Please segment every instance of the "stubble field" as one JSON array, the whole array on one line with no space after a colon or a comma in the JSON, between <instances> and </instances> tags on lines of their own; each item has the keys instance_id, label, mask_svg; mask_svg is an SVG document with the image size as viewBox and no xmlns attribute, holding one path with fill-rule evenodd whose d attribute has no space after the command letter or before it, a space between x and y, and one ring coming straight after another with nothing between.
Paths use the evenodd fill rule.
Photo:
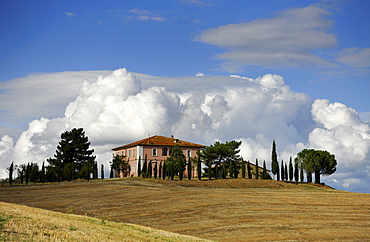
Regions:
<instances>
[{"instance_id":1,"label":"stubble field","mask_svg":"<svg viewBox=\"0 0 370 242\"><path fill-rule=\"evenodd\" d=\"M103 220L137 224L172 232L218 241L331 241L335 240L346 241L370 241L370 194L352 193L334 190L326 187L273 181L236 179L238 180L190 181L171 181L134 179L130 179L64 183L47 185L0 187L0 201L19 204L61 212L95 217Z\"/></svg>"}]
</instances>

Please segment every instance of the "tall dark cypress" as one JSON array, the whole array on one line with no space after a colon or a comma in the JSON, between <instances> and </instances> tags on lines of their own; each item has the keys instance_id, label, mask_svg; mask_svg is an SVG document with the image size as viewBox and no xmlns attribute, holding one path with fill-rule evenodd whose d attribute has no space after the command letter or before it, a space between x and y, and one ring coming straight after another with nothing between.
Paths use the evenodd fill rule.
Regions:
<instances>
[{"instance_id":1,"label":"tall dark cypress","mask_svg":"<svg viewBox=\"0 0 370 242\"><path fill-rule=\"evenodd\" d=\"M188 180L191 180L192 178L192 171L191 160L189 156L188 161L187 171L188 173Z\"/></svg>"},{"instance_id":2,"label":"tall dark cypress","mask_svg":"<svg viewBox=\"0 0 370 242\"><path fill-rule=\"evenodd\" d=\"M272 154L271 161L272 161L271 165L272 169L272 173L275 175L279 172L278 169L279 164L278 163L276 149L276 144L274 139L273 141Z\"/></svg>"},{"instance_id":3,"label":"tall dark cypress","mask_svg":"<svg viewBox=\"0 0 370 242\"><path fill-rule=\"evenodd\" d=\"M157 179L157 171L158 169L157 164L158 163L154 162L154 179Z\"/></svg>"},{"instance_id":4,"label":"tall dark cypress","mask_svg":"<svg viewBox=\"0 0 370 242\"><path fill-rule=\"evenodd\" d=\"M263 168L262 179L267 179L267 171L265 161L264 159Z\"/></svg>"},{"instance_id":5,"label":"tall dark cypress","mask_svg":"<svg viewBox=\"0 0 370 242\"><path fill-rule=\"evenodd\" d=\"M147 178L148 177L147 166L148 166L147 161L147 155L145 155L144 159L144 163L142 169L142 176L143 178Z\"/></svg>"},{"instance_id":6,"label":"tall dark cypress","mask_svg":"<svg viewBox=\"0 0 370 242\"><path fill-rule=\"evenodd\" d=\"M292 161L292 157L290 157L289 168L289 180L292 181L293 179L294 169L293 168Z\"/></svg>"},{"instance_id":7,"label":"tall dark cypress","mask_svg":"<svg viewBox=\"0 0 370 242\"><path fill-rule=\"evenodd\" d=\"M26 181L26 185L28 185L30 174L30 165L28 162L26 169L26 173L25 177Z\"/></svg>"},{"instance_id":8,"label":"tall dark cypress","mask_svg":"<svg viewBox=\"0 0 370 242\"><path fill-rule=\"evenodd\" d=\"M151 178L152 178L152 163L150 160L148 163L147 173L148 171L148 177Z\"/></svg>"},{"instance_id":9,"label":"tall dark cypress","mask_svg":"<svg viewBox=\"0 0 370 242\"><path fill-rule=\"evenodd\" d=\"M248 179L252 179L252 175L251 168L249 160L247 162L247 169Z\"/></svg>"},{"instance_id":10,"label":"tall dark cypress","mask_svg":"<svg viewBox=\"0 0 370 242\"><path fill-rule=\"evenodd\" d=\"M137 172L139 178L141 175L141 158L139 155L138 163Z\"/></svg>"},{"instance_id":11,"label":"tall dark cypress","mask_svg":"<svg viewBox=\"0 0 370 242\"><path fill-rule=\"evenodd\" d=\"M246 174L245 163L244 159L243 158L241 166L242 174L242 178L245 179Z\"/></svg>"},{"instance_id":12,"label":"tall dark cypress","mask_svg":"<svg viewBox=\"0 0 370 242\"><path fill-rule=\"evenodd\" d=\"M201 160L199 155L198 154L198 159L197 170L198 180L201 180L201 168L202 170L201 165Z\"/></svg>"},{"instance_id":13,"label":"tall dark cypress","mask_svg":"<svg viewBox=\"0 0 370 242\"><path fill-rule=\"evenodd\" d=\"M279 163L277 163L277 181L280 181L280 174Z\"/></svg>"},{"instance_id":14,"label":"tall dark cypress","mask_svg":"<svg viewBox=\"0 0 370 242\"><path fill-rule=\"evenodd\" d=\"M298 163L295 163L294 174L295 181L298 182L299 180L299 174Z\"/></svg>"},{"instance_id":15,"label":"tall dark cypress","mask_svg":"<svg viewBox=\"0 0 370 242\"><path fill-rule=\"evenodd\" d=\"M101 164L101 179L104 179L104 166L105 165Z\"/></svg>"},{"instance_id":16,"label":"tall dark cypress","mask_svg":"<svg viewBox=\"0 0 370 242\"><path fill-rule=\"evenodd\" d=\"M44 161L42 164L41 175L40 173L41 182L44 183L45 177L45 172Z\"/></svg>"},{"instance_id":17,"label":"tall dark cypress","mask_svg":"<svg viewBox=\"0 0 370 242\"><path fill-rule=\"evenodd\" d=\"M162 160L159 165L158 174L159 180L162 176Z\"/></svg>"},{"instance_id":18,"label":"tall dark cypress","mask_svg":"<svg viewBox=\"0 0 370 242\"><path fill-rule=\"evenodd\" d=\"M12 161L11 165L10 163L9 172L9 185L12 186L13 178L14 163L14 161Z\"/></svg>"},{"instance_id":19,"label":"tall dark cypress","mask_svg":"<svg viewBox=\"0 0 370 242\"><path fill-rule=\"evenodd\" d=\"M281 180L284 181L285 181L285 177L284 164L283 159L281 162Z\"/></svg>"},{"instance_id":20,"label":"tall dark cypress","mask_svg":"<svg viewBox=\"0 0 370 242\"><path fill-rule=\"evenodd\" d=\"M166 161L163 162L162 171L162 177L164 181L166 177L167 168L166 163Z\"/></svg>"},{"instance_id":21,"label":"tall dark cypress","mask_svg":"<svg viewBox=\"0 0 370 242\"><path fill-rule=\"evenodd\" d=\"M256 179L259 179L259 171L258 167L259 169L258 164L258 159L256 159L255 170L256 173L255 176Z\"/></svg>"},{"instance_id":22,"label":"tall dark cypress","mask_svg":"<svg viewBox=\"0 0 370 242\"><path fill-rule=\"evenodd\" d=\"M285 181L288 181L288 171L287 164L285 164L285 168L284 169L285 173L284 178L285 176Z\"/></svg>"},{"instance_id":23,"label":"tall dark cypress","mask_svg":"<svg viewBox=\"0 0 370 242\"><path fill-rule=\"evenodd\" d=\"M300 181L303 182L304 182L304 174L302 166L300 169Z\"/></svg>"}]
</instances>

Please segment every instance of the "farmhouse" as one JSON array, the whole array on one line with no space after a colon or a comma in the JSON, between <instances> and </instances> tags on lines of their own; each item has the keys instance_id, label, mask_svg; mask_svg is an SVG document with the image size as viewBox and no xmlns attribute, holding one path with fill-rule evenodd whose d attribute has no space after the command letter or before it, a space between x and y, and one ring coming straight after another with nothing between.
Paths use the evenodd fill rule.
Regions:
<instances>
[{"instance_id":1,"label":"farmhouse","mask_svg":"<svg viewBox=\"0 0 370 242\"><path fill-rule=\"evenodd\" d=\"M206 146L177 139L172 136L168 137L156 135L128 144L118 147L112 149L115 155L120 155L125 156L125 158L128 162L129 167L126 171L120 174L115 174L115 177L126 177L137 176L138 171L139 157L141 161L141 170L143 165L145 156L147 157L147 161L155 165L159 165L160 163L165 161L169 156L173 147L177 144L180 146L183 152L187 159L190 157L195 157L197 151ZM192 177L197 177L197 173L195 169L192 172ZM184 173L185 176L187 176L188 172L187 169Z\"/></svg>"}]
</instances>

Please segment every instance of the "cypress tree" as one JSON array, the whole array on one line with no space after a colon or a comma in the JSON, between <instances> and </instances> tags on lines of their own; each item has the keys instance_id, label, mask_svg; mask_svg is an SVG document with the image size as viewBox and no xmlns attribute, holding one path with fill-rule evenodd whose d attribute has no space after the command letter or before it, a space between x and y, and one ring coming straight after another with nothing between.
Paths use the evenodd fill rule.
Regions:
<instances>
[{"instance_id":1,"label":"cypress tree","mask_svg":"<svg viewBox=\"0 0 370 242\"><path fill-rule=\"evenodd\" d=\"M277 181L280 181L280 174L279 163L277 163Z\"/></svg>"},{"instance_id":2,"label":"cypress tree","mask_svg":"<svg viewBox=\"0 0 370 242\"><path fill-rule=\"evenodd\" d=\"M113 178L113 169L111 167L110 172L110 178Z\"/></svg>"},{"instance_id":3,"label":"cypress tree","mask_svg":"<svg viewBox=\"0 0 370 242\"><path fill-rule=\"evenodd\" d=\"M158 174L159 180L162 176L162 160L159 165Z\"/></svg>"},{"instance_id":4,"label":"cypress tree","mask_svg":"<svg viewBox=\"0 0 370 242\"><path fill-rule=\"evenodd\" d=\"M263 170L262 179L267 179L267 172L266 168L265 159L263 165Z\"/></svg>"},{"instance_id":5,"label":"cypress tree","mask_svg":"<svg viewBox=\"0 0 370 242\"><path fill-rule=\"evenodd\" d=\"M104 166L105 165L101 164L101 179L104 179Z\"/></svg>"},{"instance_id":6,"label":"cypress tree","mask_svg":"<svg viewBox=\"0 0 370 242\"><path fill-rule=\"evenodd\" d=\"M172 159L171 158L170 165L170 172L171 180L174 180L175 172L175 165Z\"/></svg>"},{"instance_id":7,"label":"cypress tree","mask_svg":"<svg viewBox=\"0 0 370 242\"><path fill-rule=\"evenodd\" d=\"M242 174L242 178L245 179L246 174L245 163L244 159L243 158L241 166Z\"/></svg>"},{"instance_id":8,"label":"cypress tree","mask_svg":"<svg viewBox=\"0 0 370 242\"><path fill-rule=\"evenodd\" d=\"M154 166L154 179L157 179L157 171L158 167L157 169L157 164L155 161Z\"/></svg>"},{"instance_id":9,"label":"cypress tree","mask_svg":"<svg viewBox=\"0 0 370 242\"><path fill-rule=\"evenodd\" d=\"M272 164L271 162L272 169L272 173L275 175L279 172L278 169L279 164L278 163L276 149L276 145L275 140L273 140L272 153L272 158L271 156Z\"/></svg>"},{"instance_id":10,"label":"cypress tree","mask_svg":"<svg viewBox=\"0 0 370 242\"><path fill-rule=\"evenodd\" d=\"M148 177L151 178L152 178L152 163L150 160L148 163L147 173L148 171Z\"/></svg>"},{"instance_id":11,"label":"cypress tree","mask_svg":"<svg viewBox=\"0 0 370 242\"><path fill-rule=\"evenodd\" d=\"M188 160L188 164L187 168L188 172L188 180L191 180L192 178L192 171L191 160L189 156Z\"/></svg>"},{"instance_id":12,"label":"cypress tree","mask_svg":"<svg viewBox=\"0 0 370 242\"><path fill-rule=\"evenodd\" d=\"M281 162L281 180L284 181L285 181L285 177L284 164L283 159Z\"/></svg>"},{"instance_id":13,"label":"cypress tree","mask_svg":"<svg viewBox=\"0 0 370 242\"><path fill-rule=\"evenodd\" d=\"M229 174L230 178L234 178L233 175L234 174L233 169L233 160L230 159L229 164Z\"/></svg>"},{"instance_id":14,"label":"cypress tree","mask_svg":"<svg viewBox=\"0 0 370 242\"><path fill-rule=\"evenodd\" d=\"M259 174L258 163L258 159L256 159L255 172L256 172L255 177L255 179L259 179Z\"/></svg>"},{"instance_id":15,"label":"cypress tree","mask_svg":"<svg viewBox=\"0 0 370 242\"><path fill-rule=\"evenodd\" d=\"M163 163L162 170L163 170L162 173L163 180L165 180L167 170L165 169L167 169L165 160Z\"/></svg>"},{"instance_id":16,"label":"cypress tree","mask_svg":"<svg viewBox=\"0 0 370 242\"><path fill-rule=\"evenodd\" d=\"M147 155L145 155L144 159L144 163L142 169L142 176L143 178L147 178L148 177L147 166L148 166L147 161Z\"/></svg>"},{"instance_id":17,"label":"cypress tree","mask_svg":"<svg viewBox=\"0 0 370 242\"><path fill-rule=\"evenodd\" d=\"M14 163L14 161L12 161L11 165L10 163L9 172L9 185L12 186L13 178Z\"/></svg>"},{"instance_id":18,"label":"cypress tree","mask_svg":"<svg viewBox=\"0 0 370 242\"><path fill-rule=\"evenodd\" d=\"M234 161L234 178L237 179L239 174L238 165L238 161Z\"/></svg>"},{"instance_id":19,"label":"cypress tree","mask_svg":"<svg viewBox=\"0 0 370 242\"><path fill-rule=\"evenodd\" d=\"M300 181L303 182L304 182L304 174L302 166L300 169Z\"/></svg>"},{"instance_id":20,"label":"cypress tree","mask_svg":"<svg viewBox=\"0 0 370 242\"><path fill-rule=\"evenodd\" d=\"M309 171L307 173L307 181L308 183L312 183L312 173L313 172Z\"/></svg>"},{"instance_id":21,"label":"cypress tree","mask_svg":"<svg viewBox=\"0 0 370 242\"><path fill-rule=\"evenodd\" d=\"M139 156L138 163L138 165L137 172L139 178L141 175L141 157Z\"/></svg>"},{"instance_id":22,"label":"cypress tree","mask_svg":"<svg viewBox=\"0 0 370 242\"><path fill-rule=\"evenodd\" d=\"M26 172L26 178L25 176L26 180L26 185L28 185L30 173L30 165L31 164L27 163Z\"/></svg>"},{"instance_id":23,"label":"cypress tree","mask_svg":"<svg viewBox=\"0 0 370 242\"><path fill-rule=\"evenodd\" d=\"M295 163L294 174L295 181L298 182L299 180L299 174L298 163Z\"/></svg>"},{"instance_id":24,"label":"cypress tree","mask_svg":"<svg viewBox=\"0 0 370 242\"><path fill-rule=\"evenodd\" d=\"M248 179L252 179L252 175L251 168L249 160L247 162L247 167Z\"/></svg>"},{"instance_id":25,"label":"cypress tree","mask_svg":"<svg viewBox=\"0 0 370 242\"><path fill-rule=\"evenodd\" d=\"M285 176L285 181L288 181L288 171L287 164L285 164L285 170L284 168L285 173L284 178Z\"/></svg>"},{"instance_id":26,"label":"cypress tree","mask_svg":"<svg viewBox=\"0 0 370 242\"><path fill-rule=\"evenodd\" d=\"M44 178L45 174L45 172L44 161L42 164L41 175L40 173L41 182L44 183L45 177Z\"/></svg>"},{"instance_id":27,"label":"cypress tree","mask_svg":"<svg viewBox=\"0 0 370 242\"><path fill-rule=\"evenodd\" d=\"M292 181L293 180L293 176L294 172L292 162L292 157L290 157L289 168L289 180Z\"/></svg>"},{"instance_id":28,"label":"cypress tree","mask_svg":"<svg viewBox=\"0 0 370 242\"><path fill-rule=\"evenodd\" d=\"M201 159L199 154L198 157L198 162L197 166L198 180L201 180Z\"/></svg>"}]
</instances>

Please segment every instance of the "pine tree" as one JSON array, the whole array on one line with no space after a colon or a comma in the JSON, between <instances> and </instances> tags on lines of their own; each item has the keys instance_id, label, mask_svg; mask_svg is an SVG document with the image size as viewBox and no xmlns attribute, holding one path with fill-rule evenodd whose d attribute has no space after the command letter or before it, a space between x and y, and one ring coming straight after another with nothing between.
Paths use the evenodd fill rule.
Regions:
<instances>
[{"instance_id":1,"label":"pine tree","mask_svg":"<svg viewBox=\"0 0 370 242\"><path fill-rule=\"evenodd\" d=\"M259 174L258 163L258 159L256 159L255 172L256 172L255 177L255 179L259 179Z\"/></svg>"},{"instance_id":2,"label":"pine tree","mask_svg":"<svg viewBox=\"0 0 370 242\"><path fill-rule=\"evenodd\" d=\"M290 157L289 168L289 180L292 181L293 180L293 176L294 172L292 162L292 157Z\"/></svg>"},{"instance_id":3,"label":"pine tree","mask_svg":"<svg viewBox=\"0 0 370 242\"><path fill-rule=\"evenodd\" d=\"M222 167L222 178L225 179L226 179L227 173L227 163L225 162L223 162Z\"/></svg>"},{"instance_id":4,"label":"pine tree","mask_svg":"<svg viewBox=\"0 0 370 242\"><path fill-rule=\"evenodd\" d=\"M243 158L241 166L242 174L242 178L245 179L246 174L245 163L244 159Z\"/></svg>"},{"instance_id":5,"label":"pine tree","mask_svg":"<svg viewBox=\"0 0 370 242\"><path fill-rule=\"evenodd\" d=\"M281 162L281 180L284 181L285 181L285 177L284 164L283 159Z\"/></svg>"},{"instance_id":6,"label":"pine tree","mask_svg":"<svg viewBox=\"0 0 370 242\"><path fill-rule=\"evenodd\" d=\"M101 164L101 179L104 179L104 166L105 165Z\"/></svg>"},{"instance_id":7,"label":"pine tree","mask_svg":"<svg viewBox=\"0 0 370 242\"><path fill-rule=\"evenodd\" d=\"M272 155L272 159L271 157L272 161L271 165L272 167L272 172L275 176L279 171L278 170L278 165L279 167L278 163L276 149L276 145L275 140L273 140Z\"/></svg>"},{"instance_id":8,"label":"pine tree","mask_svg":"<svg viewBox=\"0 0 370 242\"><path fill-rule=\"evenodd\" d=\"M233 169L234 171L233 167L234 169L233 165L234 167L233 160L230 160L229 163L229 174L230 178L234 178L233 174L234 175Z\"/></svg>"},{"instance_id":9,"label":"pine tree","mask_svg":"<svg viewBox=\"0 0 370 242\"><path fill-rule=\"evenodd\" d=\"M192 178L192 169L191 160L189 156L188 161L188 162L187 166L188 164L187 168L188 176L188 180L191 180Z\"/></svg>"}]
</instances>

